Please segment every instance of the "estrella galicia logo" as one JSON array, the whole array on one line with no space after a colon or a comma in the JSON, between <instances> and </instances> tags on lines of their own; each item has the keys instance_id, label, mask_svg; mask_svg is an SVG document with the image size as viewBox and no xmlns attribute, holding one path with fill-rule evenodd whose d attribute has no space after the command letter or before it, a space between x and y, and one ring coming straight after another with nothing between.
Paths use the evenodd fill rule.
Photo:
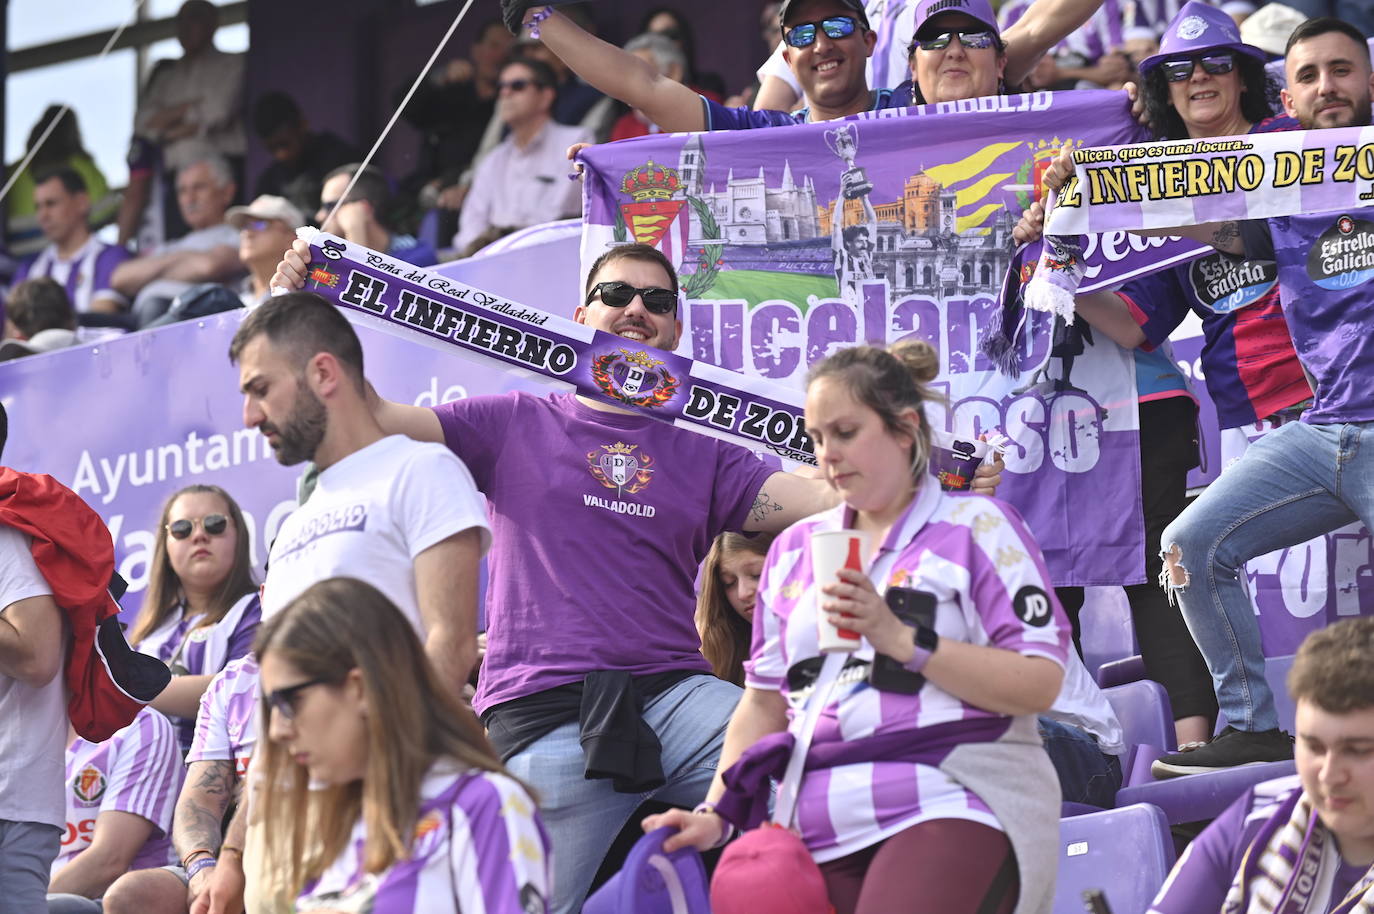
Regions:
<instances>
[{"instance_id":1,"label":"estrella galicia logo","mask_svg":"<svg viewBox=\"0 0 1374 914\"><path fill-rule=\"evenodd\" d=\"M1327 290L1342 290L1352 288L1374 279L1374 223L1343 214L1331 227L1320 236L1310 251L1307 266L1308 277L1317 285Z\"/></svg>"},{"instance_id":2,"label":"estrella galicia logo","mask_svg":"<svg viewBox=\"0 0 1374 914\"><path fill-rule=\"evenodd\" d=\"M669 402L679 389L679 380L665 369L663 360L653 358L645 352L622 348L598 357L592 363L592 380L606 396L632 406L645 407L661 406Z\"/></svg>"},{"instance_id":3,"label":"estrella galicia logo","mask_svg":"<svg viewBox=\"0 0 1374 914\"><path fill-rule=\"evenodd\" d=\"M1205 306L1218 313L1229 313L1250 305L1266 295L1277 283L1278 272L1276 263L1268 260L1247 260L1219 253L1215 253L1195 260L1190 266L1188 275L1194 294Z\"/></svg>"}]
</instances>

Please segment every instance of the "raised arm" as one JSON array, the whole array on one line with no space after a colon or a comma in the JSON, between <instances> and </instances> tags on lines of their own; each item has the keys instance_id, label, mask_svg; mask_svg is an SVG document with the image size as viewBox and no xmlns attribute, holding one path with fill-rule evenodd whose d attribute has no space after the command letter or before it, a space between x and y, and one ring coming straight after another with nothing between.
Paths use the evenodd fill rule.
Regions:
<instances>
[{"instance_id":1,"label":"raised arm","mask_svg":"<svg viewBox=\"0 0 1374 914\"><path fill-rule=\"evenodd\" d=\"M1135 349L1145 344L1146 338L1144 331L1132 316L1123 298L1118 293L1107 291L1079 294L1075 299L1075 313L1086 320L1094 327L1106 333L1112 340L1125 349Z\"/></svg>"},{"instance_id":2,"label":"raised arm","mask_svg":"<svg viewBox=\"0 0 1374 914\"><path fill-rule=\"evenodd\" d=\"M702 98L686 86L659 73L657 67L634 55L591 35L556 10L538 24L541 41L583 80L605 94L641 111L665 132L698 131L706 128Z\"/></svg>"},{"instance_id":3,"label":"raised arm","mask_svg":"<svg viewBox=\"0 0 1374 914\"><path fill-rule=\"evenodd\" d=\"M1102 0L1036 0L1019 20L1002 34L1006 49L1005 81L1009 85L1016 86L1030 73L1043 55L1074 31L1087 22L1101 5Z\"/></svg>"}]
</instances>

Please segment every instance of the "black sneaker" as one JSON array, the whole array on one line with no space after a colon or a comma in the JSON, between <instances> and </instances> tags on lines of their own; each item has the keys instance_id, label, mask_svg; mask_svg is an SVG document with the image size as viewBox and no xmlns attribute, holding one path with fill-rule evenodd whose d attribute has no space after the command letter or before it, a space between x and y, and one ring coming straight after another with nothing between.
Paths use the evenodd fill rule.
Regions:
<instances>
[{"instance_id":1,"label":"black sneaker","mask_svg":"<svg viewBox=\"0 0 1374 914\"><path fill-rule=\"evenodd\" d=\"M1164 756L1154 761L1151 767L1152 774L1159 779L1277 761L1294 759L1293 737L1286 732L1276 729L1258 732L1242 731L1228 726L1206 746L1189 751Z\"/></svg>"}]
</instances>

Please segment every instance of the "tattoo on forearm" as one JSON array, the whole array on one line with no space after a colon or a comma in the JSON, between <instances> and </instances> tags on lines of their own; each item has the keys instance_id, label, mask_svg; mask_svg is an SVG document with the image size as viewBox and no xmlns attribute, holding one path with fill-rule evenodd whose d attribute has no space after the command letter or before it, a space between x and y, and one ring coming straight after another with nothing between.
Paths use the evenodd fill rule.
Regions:
<instances>
[{"instance_id":1,"label":"tattoo on forearm","mask_svg":"<svg viewBox=\"0 0 1374 914\"><path fill-rule=\"evenodd\" d=\"M179 857L183 857L191 851L200 848L216 851L221 846L223 819L231 799L236 781L234 762L229 760L193 763L192 770L178 800L174 816L172 840Z\"/></svg>"},{"instance_id":2,"label":"tattoo on forearm","mask_svg":"<svg viewBox=\"0 0 1374 914\"><path fill-rule=\"evenodd\" d=\"M757 522L763 522L769 514L784 510L783 506L770 498L766 492L760 491L756 497L751 508L751 518Z\"/></svg>"},{"instance_id":3,"label":"tattoo on forearm","mask_svg":"<svg viewBox=\"0 0 1374 914\"><path fill-rule=\"evenodd\" d=\"M1220 224L1213 234L1211 244L1219 250L1226 251L1233 251L1240 236L1239 223L1235 221L1229 221Z\"/></svg>"}]
</instances>

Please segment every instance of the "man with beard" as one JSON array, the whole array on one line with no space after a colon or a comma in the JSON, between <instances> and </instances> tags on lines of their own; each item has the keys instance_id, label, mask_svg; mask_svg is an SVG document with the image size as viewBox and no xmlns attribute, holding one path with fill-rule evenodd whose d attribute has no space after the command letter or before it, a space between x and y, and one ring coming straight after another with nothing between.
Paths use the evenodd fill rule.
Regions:
<instances>
[{"instance_id":1,"label":"man with beard","mask_svg":"<svg viewBox=\"0 0 1374 914\"><path fill-rule=\"evenodd\" d=\"M265 434L279 462L287 466L313 460L320 473L312 496L284 522L272 546L262 598L263 618L271 617L314 582L343 574L369 581L400 607L426 644L427 652L441 676L459 695L476 659L478 564L490 541L485 507L464 464L444 447L384 433L368 407L360 341L342 313L314 293L299 292L270 299L244 319L229 348L230 361L239 364L245 424Z\"/></svg>"},{"instance_id":2,"label":"man with beard","mask_svg":"<svg viewBox=\"0 0 1374 914\"><path fill-rule=\"evenodd\" d=\"M1155 764L1156 774L1181 775L1268 761L1279 730L1273 695L1264 678L1265 661L1258 620L1245 587L1243 568L1252 558L1306 541L1357 520L1374 530L1374 339L1368 329L1374 322L1374 271L1314 254L1339 236L1346 251L1374 249L1374 206L1356 210L1187 226L1150 233L1186 235L1230 254L1277 262L1280 299L1297 354L1311 378L1316 395L1300 421L1286 424L1256 442L1163 532L1161 547L1166 565L1163 583L1177 601L1209 667L1228 726L1208 746L1160 758ZM1363 36L1349 24L1330 18L1310 20L1292 32L1285 62L1287 88L1281 93L1286 112L1306 129L1369 125L1374 84L1369 51ZM1046 185L1056 190L1073 167L1070 158L1062 155L1046 175Z\"/></svg>"}]
</instances>

